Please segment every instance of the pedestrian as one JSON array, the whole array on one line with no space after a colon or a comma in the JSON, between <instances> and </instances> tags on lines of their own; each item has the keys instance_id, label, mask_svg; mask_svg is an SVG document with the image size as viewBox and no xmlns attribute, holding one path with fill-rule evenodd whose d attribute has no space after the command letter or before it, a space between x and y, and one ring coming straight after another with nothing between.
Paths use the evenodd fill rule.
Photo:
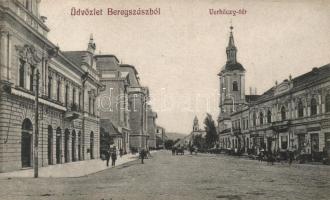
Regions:
<instances>
[{"instance_id":1,"label":"pedestrian","mask_svg":"<svg viewBox=\"0 0 330 200\"><path fill-rule=\"evenodd\" d=\"M112 150L111 157L112 163L112 167L115 167L115 163L117 158L117 155L115 149L113 152Z\"/></svg>"},{"instance_id":2,"label":"pedestrian","mask_svg":"<svg viewBox=\"0 0 330 200\"><path fill-rule=\"evenodd\" d=\"M122 157L123 153L123 149L121 147L119 151L120 153L120 157Z\"/></svg>"},{"instance_id":3,"label":"pedestrian","mask_svg":"<svg viewBox=\"0 0 330 200\"><path fill-rule=\"evenodd\" d=\"M110 150L106 151L105 155L106 159L106 164L108 168L109 165L110 155L110 151L108 151Z\"/></svg>"},{"instance_id":4,"label":"pedestrian","mask_svg":"<svg viewBox=\"0 0 330 200\"><path fill-rule=\"evenodd\" d=\"M289 165L291 165L293 161L294 157L294 152L291 150L290 149L288 153L289 159Z\"/></svg>"},{"instance_id":5,"label":"pedestrian","mask_svg":"<svg viewBox=\"0 0 330 200\"><path fill-rule=\"evenodd\" d=\"M144 164L144 159L146 155L146 152L143 148L140 152L141 164Z\"/></svg>"},{"instance_id":6,"label":"pedestrian","mask_svg":"<svg viewBox=\"0 0 330 200\"><path fill-rule=\"evenodd\" d=\"M175 147L172 147L172 155L175 155Z\"/></svg>"}]
</instances>

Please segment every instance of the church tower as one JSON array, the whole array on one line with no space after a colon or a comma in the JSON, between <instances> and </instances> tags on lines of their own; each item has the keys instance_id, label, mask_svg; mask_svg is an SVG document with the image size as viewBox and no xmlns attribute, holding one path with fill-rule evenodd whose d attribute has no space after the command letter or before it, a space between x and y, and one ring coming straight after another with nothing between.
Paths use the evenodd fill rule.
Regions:
<instances>
[{"instance_id":1,"label":"church tower","mask_svg":"<svg viewBox=\"0 0 330 200\"><path fill-rule=\"evenodd\" d=\"M193 132L199 131L199 124L197 116L195 116L193 123Z\"/></svg>"},{"instance_id":2,"label":"church tower","mask_svg":"<svg viewBox=\"0 0 330 200\"><path fill-rule=\"evenodd\" d=\"M219 131L222 131L226 129L231 128L230 117L230 113L237 111L237 106L245 103L245 70L243 66L237 61L237 49L235 45L233 33L233 26L230 26L230 32L228 46L226 47L226 51L227 59L226 63L222 68L219 74L218 74L220 82L220 102L219 106L220 110L219 117L218 116Z\"/></svg>"}]
</instances>

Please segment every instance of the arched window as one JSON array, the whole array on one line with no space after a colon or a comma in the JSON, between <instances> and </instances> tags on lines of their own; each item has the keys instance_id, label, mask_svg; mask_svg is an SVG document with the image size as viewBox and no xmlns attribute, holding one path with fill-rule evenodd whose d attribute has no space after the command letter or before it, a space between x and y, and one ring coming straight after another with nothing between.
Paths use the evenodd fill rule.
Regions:
<instances>
[{"instance_id":1,"label":"arched window","mask_svg":"<svg viewBox=\"0 0 330 200\"><path fill-rule=\"evenodd\" d=\"M311 101L311 116L318 114L317 113L317 103L315 98L312 98Z\"/></svg>"},{"instance_id":2,"label":"arched window","mask_svg":"<svg viewBox=\"0 0 330 200\"><path fill-rule=\"evenodd\" d=\"M330 94L327 94L325 100L325 108L326 112L330 112Z\"/></svg>"},{"instance_id":3,"label":"arched window","mask_svg":"<svg viewBox=\"0 0 330 200\"><path fill-rule=\"evenodd\" d=\"M238 91L238 85L237 81L233 81L233 91Z\"/></svg>"},{"instance_id":4,"label":"arched window","mask_svg":"<svg viewBox=\"0 0 330 200\"><path fill-rule=\"evenodd\" d=\"M282 121L286 120L286 110L284 106L282 106L281 109L281 117Z\"/></svg>"},{"instance_id":5,"label":"arched window","mask_svg":"<svg viewBox=\"0 0 330 200\"><path fill-rule=\"evenodd\" d=\"M303 109L303 104L301 100L299 100L298 105L298 117L303 117L303 111L304 107Z\"/></svg>"},{"instance_id":6,"label":"arched window","mask_svg":"<svg viewBox=\"0 0 330 200\"><path fill-rule=\"evenodd\" d=\"M270 110L268 110L267 115L267 122L270 123L272 122L271 117L272 114Z\"/></svg>"},{"instance_id":7,"label":"arched window","mask_svg":"<svg viewBox=\"0 0 330 200\"><path fill-rule=\"evenodd\" d=\"M260 112L259 117L260 125L264 124L263 123L263 112Z\"/></svg>"},{"instance_id":8,"label":"arched window","mask_svg":"<svg viewBox=\"0 0 330 200\"><path fill-rule=\"evenodd\" d=\"M256 113L254 111L253 116L253 126L256 126Z\"/></svg>"}]
</instances>

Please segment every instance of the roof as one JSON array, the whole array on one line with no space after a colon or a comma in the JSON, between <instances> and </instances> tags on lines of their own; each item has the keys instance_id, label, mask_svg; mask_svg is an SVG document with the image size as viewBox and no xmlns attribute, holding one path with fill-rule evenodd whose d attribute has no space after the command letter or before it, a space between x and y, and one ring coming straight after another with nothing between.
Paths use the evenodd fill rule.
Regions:
<instances>
[{"instance_id":1,"label":"roof","mask_svg":"<svg viewBox=\"0 0 330 200\"><path fill-rule=\"evenodd\" d=\"M95 55L95 58L110 57L111 57L115 58L118 63L119 63L119 60L115 55L111 54L103 54L101 55Z\"/></svg>"},{"instance_id":2,"label":"roof","mask_svg":"<svg viewBox=\"0 0 330 200\"><path fill-rule=\"evenodd\" d=\"M317 82L330 77L330 64L328 64L318 68L316 67L314 68L310 71L297 77L292 79L293 87L288 91L293 92L298 91L305 88L310 85ZM276 87L275 85L274 87L273 87L269 89L261 95L246 95L246 101L249 102L257 101L273 97L275 93ZM288 80L284 80L283 82L289 82Z\"/></svg>"},{"instance_id":3,"label":"roof","mask_svg":"<svg viewBox=\"0 0 330 200\"><path fill-rule=\"evenodd\" d=\"M90 53L87 51L65 51L61 53L65 54L63 55L66 57L72 62L78 66L81 66L83 59L83 57L87 54L85 53Z\"/></svg>"},{"instance_id":4,"label":"roof","mask_svg":"<svg viewBox=\"0 0 330 200\"><path fill-rule=\"evenodd\" d=\"M248 103L253 102L257 100L258 100L258 98L262 95L245 95L245 98Z\"/></svg>"},{"instance_id":5,"label":"roof","mask_svg":"<svg viewBox=\"0 0 330 200\"><path fill-rule=\"evenodd\" d=\"M232 63L228 63L228 61L224 67L223 66L222 72L223 70L230 71L238 70L241 71L245 71L244 67L238 62Z\"/></svg>"},{"instance_id":6,"label":"roof","mask_svg":"<svg viewBox=\"0 0 330 200\"><path fill-rule=\"evenodd\" d=\"M117 134L121 134L118 129L118 128L114 126L112 122L108 119L100 119L100 125L103 129L104 128L105 131L109 133L110 136L113 135Z\"/></svg>"}]
</instances>

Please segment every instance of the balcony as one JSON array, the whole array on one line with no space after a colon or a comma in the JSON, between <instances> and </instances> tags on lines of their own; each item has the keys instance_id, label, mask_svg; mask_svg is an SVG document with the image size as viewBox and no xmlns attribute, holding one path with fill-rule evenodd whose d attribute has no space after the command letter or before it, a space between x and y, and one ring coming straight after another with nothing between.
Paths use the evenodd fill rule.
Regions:
<instances>
[{"instance_id":1,"label":"balcony","mask_svg":"<svg viewBox=\"0 0 330 200\"><path fill-rule=\"evenodd\" d=\"M65 117L64 115L65 119L72 121L70 120L73 120L79 118L81 114L79 109L77 105L78 104L72 103L70 107L69 106L66 112L65 113Z\"/></svg>"},{"instance_id":2,"label":"balcony","mask_svg":"<svg viewBox=\"0 0 330 200\"><path fill-rule=\"evenodd\" d=\"M280 121L272 122L271 129L275 131L276 132L284 132L288 130L288 129L291 124L291 120L283 120L285 121Z\"/></svg>"}]
</instances>

